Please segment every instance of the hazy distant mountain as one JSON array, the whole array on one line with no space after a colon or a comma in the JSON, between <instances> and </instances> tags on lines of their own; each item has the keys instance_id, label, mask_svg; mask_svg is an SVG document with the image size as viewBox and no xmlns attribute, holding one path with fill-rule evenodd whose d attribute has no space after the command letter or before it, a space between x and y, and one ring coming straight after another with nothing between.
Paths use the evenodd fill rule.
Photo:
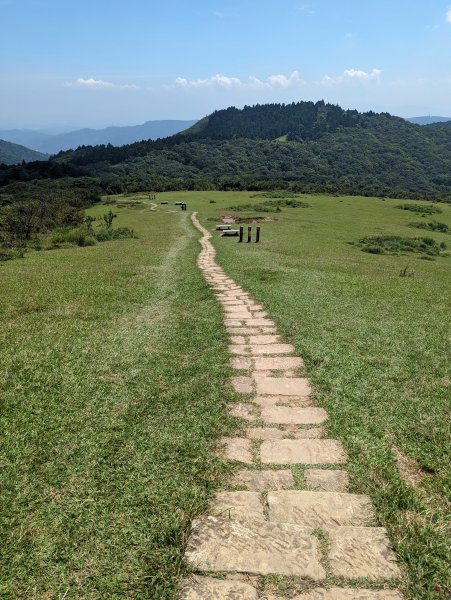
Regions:
<instances>
[{"instance_id":1,"label":"hazy distant mountain","mask_svg":"<svg viewBox=\"0 0 451 600\"><path fill-rule=\"evenodd\" d=\"M31 161L48 160L49 155L34 151L21 145L16 144L0 139L0 164L12 165L20 163L23 161Z\"/></svg>"},{"instance_id":2,"label":"hazy distant mountain","mask_svg":"<svg viewBox=\"0 0 451 600\"><path fill-rule=\"evenodd\" d=\"M103 129L84 129L53 135L32 131L12 130L0 131L0 138L16 143L22 144L41 152L55 154L62 150L75 149L79 146L109 144L119 146L143 140L153 140L170 136L186 129L195 124L197 120L160 120L158 121L149 121L141 125L134 126L110 127Z\"/></svg>"},{"instance_id":3,"label":"hazy distant mountain","mask_svg":"<svg viewBox=\"0 0 451 600\"><path fill-rule=\"evenodd\" d=\"M438 123L442 122L451 121L451 117L433 116L422 116L418 117L408 118L407 120L412 123L422 125L428 125L434 123Z\"/></svg>"}]
</instances>

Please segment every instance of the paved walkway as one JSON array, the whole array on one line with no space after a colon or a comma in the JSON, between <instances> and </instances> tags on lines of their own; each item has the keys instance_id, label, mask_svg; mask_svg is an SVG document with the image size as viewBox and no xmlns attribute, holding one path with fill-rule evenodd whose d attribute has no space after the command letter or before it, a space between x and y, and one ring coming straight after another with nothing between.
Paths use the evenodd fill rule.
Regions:
<instances>
[{"instance_id":1,"label":"paved walkway","mask_svg":"<svg viewBox=\"0 0 451 600\"><path fill-rule=\"evenodd\" d=\"M346 455L339 441L325 438L321 424L327 420L327 412L313 404L309 379L297 375L304 368L302 359L295 356L293 346L281 342L274 323L260 306L221 270L215 261L215 251L210 241L211 235L192 214L193 223L203 234L198 264L205 278L214 290L225 312L225 324L229 333L232 365L238 374L231 379L235 390L243 395L243 403L230 405L230 413L248 421L245 437L222 439L225 457L242 465L230 483L230 489L218 493L208 514L194 522L185 557L198 574L183 582L181 593L182 600L245 600L294 598L281 595L276 586L272 595L261 591L261 577L268 575L286 576L303 584L298 588L308 590L293 597L297 600L384 600L402 600L402 595L392 587L401 576L384 528L376 527L371 500L367 496L347 493L348 479L345 469ZM296 482L289 465L296 465L294 472L300 474Z\"/></svg>"}]
</instances>

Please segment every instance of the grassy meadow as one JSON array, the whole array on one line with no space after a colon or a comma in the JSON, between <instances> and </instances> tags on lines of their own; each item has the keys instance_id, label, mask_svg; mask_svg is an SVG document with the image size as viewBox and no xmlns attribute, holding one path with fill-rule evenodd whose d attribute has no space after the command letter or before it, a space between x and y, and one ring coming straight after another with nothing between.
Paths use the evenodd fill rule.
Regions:
<instances>
[{"instance_id":1,"label":"grassy meadow","mask_svg":"<svg viewBox=\"0 0 451 600\"><path fill-rule=\"evenodd\" d=\"M7 599L56 599L173 598L181 569L184 541L191 518L205 509L206 501L227 470L214 455L215 441L231 427L224 405L234 397L227 385L229 362L220 309L196 267L195 260L200 247L187 213L152 212L145 207L118 208L114 226L132 226L139 238L102 243L95 246L28 253L25 258L0 264L0 309L2 326L0 332L0 480L0 520L1 526L0 597ZM101 216L109 207L96 206L90 213Z\"/></svg>"},{"instance_id":2,"label":"grassy meadow","mask_svg":"<svg viewBox=\"0 0 451 600\"><path fill-rule=\"evenodd\" d=\"M360 239L368 235L429 236L451 247L451 235L411 228L408 223L435 220L451 225L451 205L438 205L443 212L424 217L395 207L404 201L349 197L306 196L299 199L310 204L309 208L285 208L275 213L236 212L228 207L266 201L249 193L205 194L187 199L188 209L197 209L204 225L214 225L211 216L233 214L245 218L255 215L277 217L278 221L261 223L262 244L238 244L235 238L214 237L219 262L233 278L263 304L284 335L284 341L292 342L306 363L307 371L313 382L319 404L328 410L329 418L327 430L330 437L340 439L349 453L352 491L369 494L375 502L379 523L387 527L406 576L405 596L412 599L447 599L451 591L449 568L450 414L451 386L450 357L451 257L441 256L426 261L417 254L379 255L363 252L357 244ZM408 276L399 276L406 267ZM426 203L411 201L417 207Z\"/></svg>"},{"instance_id":3,"label":"grassy meadow","mask_svg":"<svg viewBox=\"0 0 451 600\"><path fill-rule=\"evenodd\" d=\"M328 434L342 441L348 452L352 491L371 495L380 524L386 526L406 576L406 599L447 599L451 588L448 569L449 447L451 257L414 254L374 254L361 251L358 240L370 235L430 237L451 247L451 234L408 227L409 222L436 220L451 225L451 206L439 205L443 213L423 216L394 207L404 201L349 197L303 196L308 208L282 208L281 212L266 213L250 210L238 212L230 207L267 201L248 192L182 192L158 194L156 203L166 199L170 204L151 211L147 195L117 196L115 226L133 227L139 238L100 243L91 247L31 252L23 259L0 264L0 333L1 467L0 504L2 535L0 598L133 598L172 599L183 567L181 559L190 519L205 509L206 503L228 470L213 454L217 438L232 431L236 423L227 417L225 404L236 399L226 382L230 373L226 335L219 307L195 265L198 234L189 221L189 211L197 210L202 223L212 230L220 215L275 217L277 221L261 223L261 244L238 244L236 238L214 237L219 262L238 283L264 305L282 333L304 359L320 405L329 411ZM90 214L101 216L110 206L95 206ZM181 199L189 204L186 214L173 204Z\"/></svg>"}]
</instances>

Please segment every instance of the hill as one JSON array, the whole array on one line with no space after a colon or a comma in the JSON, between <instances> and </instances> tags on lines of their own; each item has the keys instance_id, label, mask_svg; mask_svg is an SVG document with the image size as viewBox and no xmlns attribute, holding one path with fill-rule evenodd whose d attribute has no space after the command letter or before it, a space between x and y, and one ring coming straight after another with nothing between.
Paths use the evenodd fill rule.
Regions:
<instances>
[{"instance_id":1,"label":"hill","mask_svg":"<svg viewBox=\"0 0 451 600\"><path fill-rule=\"evenodd\" d=\"M0 139L0 164L11 165L17 164L23 161L30 161L47 160L48 155L35 151L21 145L16 144Z\"/></svg>"},{"instance_id":2,"label":"hill","mask_svg":"<svg viewBox=\"0 0 451 600\"><path fill-rule=\"evenodd\" d=\"M451 121L451 117L433 116L419 116L421 117L416 117L408 118L407 120L412 123L422 125L429 125L429 124L445 122Z\"/></svg>"},{"instance_id":3,"label":"hill","mask_svg":"<svg viewBox=\"0 0 451 600\"><path fill-rule=\"evenodd\" d=\"M141 125L117 127L113 126L102 129L92 129L88 128L52 135L34 131L12 130L0 131L0 138L16 143L23 144L41 152L55 154L63 150L75 149L81 146L109 144L116 146L133 143L142 140L153 140L170 136L190 127L195 124L196 120L157 120L155 121L148 121Z\"/></svg>"},{"instance_id":4,"label":"hill","mask_svg":"<svg viewBox=\"0 0 451 600\"><path fill-rule=\"evenodd\" d=\"M19 170L0 170L0 184L59 176L92 176L106 190L117 192L123 191L187 189L261 189L290 188L297 191L451 199L451 127L446 123L421 127L385 113L361 113L321 102L258 105L241 109L231 108L215 112L185 131L166 139L140 142L120 147L106 146L84 147L72 152L62 152L49 164L32 164Z\"/></svg>"}]
</instances>

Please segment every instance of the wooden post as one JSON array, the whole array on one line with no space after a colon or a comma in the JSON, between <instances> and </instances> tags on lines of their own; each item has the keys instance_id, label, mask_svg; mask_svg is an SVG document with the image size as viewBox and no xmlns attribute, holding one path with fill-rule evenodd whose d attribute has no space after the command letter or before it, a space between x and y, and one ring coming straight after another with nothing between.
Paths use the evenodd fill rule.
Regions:
<instances>
[{"instance_id":1,"label":"wooden post","mask_svg":"<svg viewBox=\"0 0 451 600\"><path fill-rule=\"evenodd\" d=\"M258 243L259 243L260 239L260 227L257 227L256 230L256 238L255 242Z\"/></svg>"},{"instance_id":2,"label":"wooden post","mask_svg":"<svg viewBox=\"0 0 451 600\"><path fill-rule=\"evenodd\" d=\"M244 227L242 226L240 226L239 241L240 243L243 242L244 231Z\"/></svg>"},{"instance_id":3,"label":"wooden post","mask_svg":"<svg viewBox=\"0 0 451 600\"><path fill-rule=\"evenodd\" d=\"M251 241L251 235L252 227L250 226L248 226L248 232L247 243L250 243Z\"/></svg>"}]
</instances>

